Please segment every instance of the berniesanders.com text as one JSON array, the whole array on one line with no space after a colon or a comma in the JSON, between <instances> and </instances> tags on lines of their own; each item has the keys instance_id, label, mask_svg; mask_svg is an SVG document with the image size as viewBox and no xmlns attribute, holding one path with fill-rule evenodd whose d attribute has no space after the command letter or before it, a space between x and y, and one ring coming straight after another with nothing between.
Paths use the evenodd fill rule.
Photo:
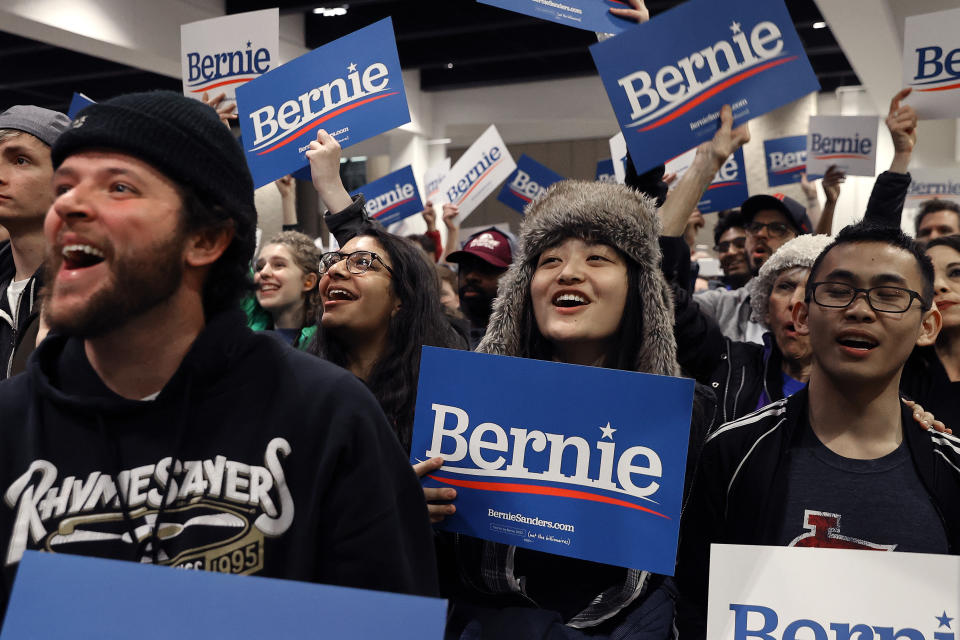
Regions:
<instances>
[{"instance_id":1,"label":"berniesanders.com text","mask_svg":"<svg viewBox=\"0 0 960 640\"><path fill-rule=\"evenodd\" d=\"M517 513L500 512L493 509L488 509L488 516L491 517L514 522L526 524L567 532L575 532L574 525L562 523L557 523L550 521L541 519L538 517L530 517Z\"/></svg>"}]
</instances>

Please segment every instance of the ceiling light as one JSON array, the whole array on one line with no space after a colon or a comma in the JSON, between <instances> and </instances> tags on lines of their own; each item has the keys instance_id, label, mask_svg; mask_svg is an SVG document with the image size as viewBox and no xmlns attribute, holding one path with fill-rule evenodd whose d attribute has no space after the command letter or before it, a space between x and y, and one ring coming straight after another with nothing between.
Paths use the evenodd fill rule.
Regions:
<instances>
[{"instance_id":1,"label":"ceiling light","mask_svg":"<svg viewBox=\"0 0 960 640\"><path fill-rule=\"evenodd\" d=\"M447 69L452 69L454 66L455 65L451 62L448 62L446 66Z\"/></svg>"},{"instance_id":2,"label":"ceiling light","mask_svg":"<svg viewBox=\"0 0 960 640\"><path fill-rule=\"evenodd\" d=\"M443 145L452 143L452 138L438 138L436 139L431 139L426 142L427 145Z\"/></svg>"},{"instance_id":3,"label":"ceiling light","mask_svg":"<svg viewBox=\"0 0 960 640\"><path fill-rule=\"evenodd\" d=\"M814 22L812 26L813 29L821 29L826 28L827 24L823 21L817 21L819 22Z\"/></svg>"},{"instance_id":4,"label":"ceiling light","mask_svg":"<svg viewBox=\"0 0 960 640\"><path fill-rule=\"evenodd\" d=\"M313 9L313 13L319 15L326 17L330 17L346 15L348 7L348 5L343 5L336 7L318 7Z\"/></svg>"}]
</instances>

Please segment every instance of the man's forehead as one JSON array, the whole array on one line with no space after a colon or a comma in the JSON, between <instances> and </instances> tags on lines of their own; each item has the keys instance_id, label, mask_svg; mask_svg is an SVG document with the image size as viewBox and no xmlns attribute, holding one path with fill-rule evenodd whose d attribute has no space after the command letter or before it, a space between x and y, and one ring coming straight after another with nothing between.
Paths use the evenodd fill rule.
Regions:
<instances>
[{"instance_id":1,"label":"man's forehead","mask_svg":"<svg viewBox=\"0 0 960 640\"><path fill-rule=\"evenodd\" d=\"M827 253L818 269L817 276L818 281L837 279L863 285L890 283L900 281L917 290L922 288L923 278L920 268L915 257L909 251L881 242L859 242L838 245Z\"/></svg>"},{"instance_id":2,"label":"man's forehead","mask_svg":"<svg viewBox=\"0 0 960 640\"><path fill-rule=\"evenodd\" d=\"M49 157L51 148L42 141L29 133L17 130L7 129L0 137L0 150L5 150L22 149L45 155Z\"/></svg>"},{"instance_id":3,"label":"man's forehead","mask_svg":"<svg viewBox=\"0 0 960 640\"><path fill-rule=\"evenodd\" d=\"M761 222L781 222L789 224L789 219L783 212L773 209L764 209L755 213L753 220Z\"/></svg>"},{"instance_id":4,"label":"man's forehead","mask_svg":"<svg viewBox=\"0 0 960 640\"><path fill-rule=\"evenodd\" d=\"M921 228L940 225L946 223L955 228L960 228L960 214L950 209L943 209L926 214L920 224Z\"/></svg>"},{"instance_id":5,"label":"man's forehead","mask_svg":"<svg viewBox=\"0 0 960 640\"><path fill-rule=\"evenodd\" d=\"M746 235L745 230L741 227L730 227L723 232L720 237L721 241L727 239L731 239L739 237L742 237Z\"/></svg>"}]
</instances>

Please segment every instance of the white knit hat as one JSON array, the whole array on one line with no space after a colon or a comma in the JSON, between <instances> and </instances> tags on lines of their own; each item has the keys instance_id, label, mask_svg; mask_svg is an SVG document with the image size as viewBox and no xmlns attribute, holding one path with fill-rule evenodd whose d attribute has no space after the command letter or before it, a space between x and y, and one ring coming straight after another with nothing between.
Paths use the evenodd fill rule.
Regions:
<instances>
[{"instance_id":1,"label":"white knit hat","mask_svg":"<svg viewBox=\"0 0 960 640\"><path fill-rule=\"evenodd\" d=\"M783 271L798 267L811 268L816 259L824 249L834 240L833 236L804 234L796 237L786 243L776 250L760 269L759 274L746 285L749 289L752 310L751 319L755 322L764 323L767 314L769 298L775 280Z\"/></svg>"}]
</instances>

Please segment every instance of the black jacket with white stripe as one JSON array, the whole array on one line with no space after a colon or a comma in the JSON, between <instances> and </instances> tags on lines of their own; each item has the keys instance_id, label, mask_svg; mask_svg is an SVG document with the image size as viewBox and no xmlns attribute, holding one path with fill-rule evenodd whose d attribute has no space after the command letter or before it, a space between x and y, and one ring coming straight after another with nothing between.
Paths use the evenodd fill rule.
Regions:
<instances>
[{"instance_id":1,"label":"black jacket with white stripe","mask_svg":"<svg viewBox=\"0 0 960 640\"><path fill-rule=\"evenodd\" d=\"M742 418L724 425L708 436L703 448L689 498L682 514L676 580L680 593L676 614L676 630L681 640L699 639L705 636L708 579L711 543L775 545L778 526L782 521L786 504L787 451L798 443L808 422L808 393L806 388L789 398L775 402ZM910 409L902 405L903 433L915 468L943 523L952 554L960 554L960 438L933 431L925 431L915 425Z\"/></svg>"}]
</instances>

